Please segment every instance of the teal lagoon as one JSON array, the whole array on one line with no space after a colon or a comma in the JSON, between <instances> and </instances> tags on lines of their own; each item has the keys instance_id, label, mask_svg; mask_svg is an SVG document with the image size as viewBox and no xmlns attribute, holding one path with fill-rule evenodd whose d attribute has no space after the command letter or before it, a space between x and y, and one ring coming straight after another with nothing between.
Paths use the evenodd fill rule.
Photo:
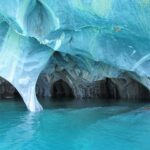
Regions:
<instances>
[{"instance_id":1,"label":"teal lagoon","mask_svg":"<svg viewBox=\"0 0 150 150\"><path fill-rule=\"evenodd\" d=\"M95 103L89 104L91 103L82 104L78 102L57 102L45 100L43 102L44 109L42 112L34 113L27 111L25 105L22 101L12 100L0 100L0 150L150 150L150 104L117 104L107 105Z\"/></svg>"}]
</instances>

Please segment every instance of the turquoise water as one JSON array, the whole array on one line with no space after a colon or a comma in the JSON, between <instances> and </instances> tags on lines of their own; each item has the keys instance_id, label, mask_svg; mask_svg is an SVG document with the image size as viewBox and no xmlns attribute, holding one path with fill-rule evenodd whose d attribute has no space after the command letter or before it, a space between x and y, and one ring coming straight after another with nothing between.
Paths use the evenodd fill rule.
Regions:
<instances>
[{"instance_id":1,"label":"turquoise water","mask_svg":"<svg viewBox=\"0 0 150 150\"><path fill-rule=\"evenodd\" d=\"M87 104L86 106L70 102L64 103L55 102L57 103L47 103L44 111L37 113L31 113L27 111L25 106L23 102L19 101L11 100L4 100L0 102L0 150L150 150L150 110L148 104L135 105L131 104L105 105L100 104L96 108L94 104L90 108Z\"/></svg>"}]
</instances>

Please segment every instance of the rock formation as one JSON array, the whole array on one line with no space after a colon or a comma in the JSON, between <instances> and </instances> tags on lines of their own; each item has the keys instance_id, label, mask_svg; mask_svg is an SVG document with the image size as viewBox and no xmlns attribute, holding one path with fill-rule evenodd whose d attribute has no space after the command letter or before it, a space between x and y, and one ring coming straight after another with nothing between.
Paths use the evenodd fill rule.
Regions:
<instances>
[{"instance_id":1,"label":"rock formation","mask_svg":"<svg viewBox=\"0 0 150 150\"><path fill-rule=\"evenodd\" d=\"M42 107L39 103L36 96L36 91L38 96L56 96L59 91L57 84L61 84L63 93L72 95L77 98L92 97L100 97L117 99L121 98L130 99L135 98L150 99L149 93L150 89L150 4L150 0L128 0L124 1L116 0L64 0L63 2L59 0L0 0L0 76L8 81L15 87L22 97L28 109L33 112L42 110ZM65 92L66 88L69 89L69 93Z\"/></svg>"}]
</instances>

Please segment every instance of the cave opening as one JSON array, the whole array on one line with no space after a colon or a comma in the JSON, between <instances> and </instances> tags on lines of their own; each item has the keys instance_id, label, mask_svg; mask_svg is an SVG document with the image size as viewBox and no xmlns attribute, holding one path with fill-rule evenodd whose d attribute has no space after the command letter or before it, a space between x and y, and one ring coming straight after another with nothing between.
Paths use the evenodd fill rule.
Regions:
<instances>
[{"instance_id":1,"label":"cave opening","mask_svg":"<svg viewBox=\"0 0 150 150\"><path fill-rule=\"evenodd\" d=\"M101 90L102 92L103 90L102 94L103 98L109 99L113 99L118 100L120 97L119 92L117 86L118 85L116 85L112 82L110 78L106 78L104 81L105 85L104 88L102 85Z\"/></svg>"},{"instance_id":2,"label":"cave opening","mask_svg":"<svg viewBox=\"0 0 150 150\"><path fill-rule=\"evenodd\" d=\"M13 99L17 100L22 99L21 96L15 87L10 83L6 80L4 78L0 77L0 100L9 99Z\"/></svg>"},{"instance_id":3,"label":"cave opening","mask_svg":"<svg viewBox=\"0 0 150 150\"><path fill-rule=\"evenodd\" d=\"M149 102L150 100L150 91L140 83L135 80L131 78L121 79L123 78L106 78L105 80L105 84L108 98L111 99L122 100L120 99L132 102Z\"/></svg>"},{"instance_id":4,"label":"cave opening","mask_svg":"<svg viewBox=\"0 0 150 150\"><path fill-rule=\"evenodd\" d=\"M51 95L52 93L52 98L57 99L61 99L59 98L64 99L70 99L74 98L74 94L72 88L68 85L69 84L65 82L65 81L61 79L55 82L54 83L52 87L52 91Z\"/></svg>"},{"instance_id":5,"label":"cave opening","mask_svg":"<svg viewBox=\"0 0 150 150\"><path fill-rule=\"evenodd\" d=\"M94 82L93 82L86 87L85 90L84 98L94 98L107 100L109 102L118 102L122 101L127 102L150 102L150 91L144 86L140 83L131 78L105 78L105 79Z\"/></svg>"}]
</instances>

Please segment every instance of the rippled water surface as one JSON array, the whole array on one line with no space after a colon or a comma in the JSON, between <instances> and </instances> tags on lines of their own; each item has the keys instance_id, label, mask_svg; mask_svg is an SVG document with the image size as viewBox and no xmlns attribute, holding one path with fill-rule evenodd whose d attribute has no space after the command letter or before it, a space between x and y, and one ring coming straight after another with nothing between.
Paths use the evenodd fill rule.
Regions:
<instances>
[{"instance_id":1,"label":"rippled water surface","mask_svg":"<svg viewBox=\"0 0 150 150\"><path fill-rule=\"evenodd\" d=\"M138 105L128 104L108 105L110 106L102 105L98 105L90 107L87 105L84 107L78 104L72 103L45 103L45 110L41 112L37 113L31 113L27 111L25 106L23 102L18 101L14 100L0 100L0 150L150 150L150 105L146 104Z\"/></svg>"}]
</instances>

